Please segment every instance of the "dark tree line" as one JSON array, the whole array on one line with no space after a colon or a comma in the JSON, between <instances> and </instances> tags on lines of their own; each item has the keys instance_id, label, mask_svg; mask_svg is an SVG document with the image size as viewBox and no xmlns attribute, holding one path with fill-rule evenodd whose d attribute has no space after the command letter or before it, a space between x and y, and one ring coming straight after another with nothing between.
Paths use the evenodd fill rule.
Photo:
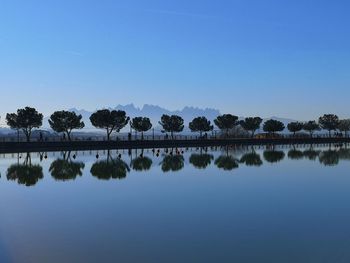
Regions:
<instances>
[{"instance_id":1,"label":"dark tree line","mask_svg":"<svg viewBox=\"0 0 350 263\"><path fill-rule=\"evenodd\" d=\"M132 129L141 133L141 138L143 141L144 133L152 129L152 124L149 118L145 117L135 117L130 119L125 111L117 110L102 109L95 112L90 116L91 123L95 128L106 130L107 140L109 140L113 132L118 133L129 124ZM236 127L240 127L254 137L257 131L262 127L263 131L271 136L275 136L286 129L285 124L280 121L272 119L265 121L262 126L263 120L259 117L250 117L240 120L237 116L230 114L224 114L219 116L214 120L214 124L227 136L229 136L229 132ZM287 129L295 136L298 132L305 131L312 137L315 132L326 129L331 137L333 131L339 131L347 136L350 129L350 119L340 120L338 116L333 114L325 114L316 121L300 122L291 122L287 125ZM26 107L22 109L18 109L16 113L7 113L6 120L8 126L13 129L24 133L29 143L33 130L42 127L43 115L35 109L30 107ZM85 128L85 124L82 120L82 116L71 111L55 111L50 117L48 122L50 126L55 132L64 134L67 139L71 141L71 134L73 130ZM166 133L170 133L171 138L174 139L174 134L184 131L184 120L181 116L163 114L159 123L162 128L162 132ZM188 126L192 132L199 132L200 137L203 138L203 132L207 137L207 132L213 131L214 127L209 119L203 116L192 119Z\"/></svg>"}]
</instances>

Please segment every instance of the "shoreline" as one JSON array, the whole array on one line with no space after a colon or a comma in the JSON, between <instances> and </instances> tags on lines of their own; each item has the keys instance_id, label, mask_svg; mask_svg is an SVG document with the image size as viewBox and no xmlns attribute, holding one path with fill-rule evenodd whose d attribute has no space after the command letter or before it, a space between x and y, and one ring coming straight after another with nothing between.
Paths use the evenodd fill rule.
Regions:
<instances>
[{"instance_id":1,"label":"shoreline","mask_svg":"<svg viewBox=\"0 0 350 263\"><path fill-rule=\"evenodd\" d=\"M0 153L36 152L72 151L87 150L139 149L168 148L197 147L231 146L267 145L282 145L315 144L337 144L350 143L350 137L343 138L332 137L328 138L251 138L219 139L173 140L152 140L112 141L71 141L49 142L0 142Z\"/></svg>"}]
</instances>

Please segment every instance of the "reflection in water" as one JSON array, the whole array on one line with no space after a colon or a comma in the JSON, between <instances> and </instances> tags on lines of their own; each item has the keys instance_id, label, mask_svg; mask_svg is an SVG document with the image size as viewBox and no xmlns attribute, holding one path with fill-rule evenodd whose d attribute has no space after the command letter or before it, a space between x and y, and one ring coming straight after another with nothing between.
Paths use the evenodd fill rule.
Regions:
<instances>
[{"instance_id":1,"label":"reflection in water","mask_svg":"<svg viewBox=\"0 0 350 263\"><path fill-rule=\"evenodd\" d=\"M254 150L253 152L245 154L241 157L240 162L240 163L244 163L248 166L261 166L263 163L259 154L257 154Z\"/></svg>"},{"instance_id":2,"label":"reflection in water","mask_svg":"<svg viewBox=\"0 0 350 263\"><path fill-rule=\"evenodd\" d=\"M342 160L350 160L350 149L345 148L341 148L338 152L339 154L339 158Z\"/></svg>"},{"instance_id":3,"label":"reflection in water","mask_svg":"<svg viewBox=\"0 0 350 263\"><path fill-rule=\"evenodd\" d=\"M192 154L189 159L189 161L195 168L200 169L204 169L212 163L210 162L214 159L213 155L209 154Z\"/></svg>"},{"instance_id":4,"label":"reflection in water","mask_svg":"<svg viewBox=\"0 0 350 263\"><path fill-rule=\"evenodd\" d=\"M313 150L312 148L309 149L304 151L303 153L304 157L308 159L313 161L317 159L319 157L320 151Z\"/></svg>"},{"instance_id":5,"label":"reflection in water","mask_svg":"<svg viewBox=\"0 0 350 263\"><path fill-rule=\"evenodd\" d=\"M324 164L326 166L335 166L339 164L339 154L337 151L333 150L328 150L320 153L319 158L320 163Z\"/></svg>"},{"instance_id":6,"label":"reflection in water","mask_svg":"<svg viewBox=\"0 0 350 263\"><path fill-rule=\"evenodd\" d=\"M82 162L72 162L68 156L68 159L64 158L65 159L58 159L52 162L50 166L49 170L52 176L55 180L62 180L60 181L72 180L76 179L77 176L82 176L82 171L86 165Z\"/></svg>"},{"instance_id":7,"label":"reflection in water","mask_svg":"<svg viewBox=\"0 0 350 263\"><path fill-rule=\"evenodd\" d=\"M294 160L300 160L304 158L304 155L302 151L294 149L293 149L289 151L288 154L288 158Z\"/></svg>"},{"instance_id":8,"label":"reflection in water","mask_svg":"<svg viewBox=\"0 0 350 263\"><path fill-rule=\"evenodd\" d=\"M146 171L150 169L152 165L152 160L150 158L143 156L141 156L137 158L133 160L132 159L131 165L132 169L136 171Z\"/></svg>"},{"instance_id":9,"label":"reflection in water","mask_svg":"<svg viewBox=\"0 0 350 263\"><path fill-rule=\"evenodd\" d=\"M239 166L238 162L234 157L225 155L221 155L215 160L215 164L219 169L228 170L232 170L238 168Z\"/></svg>"},{"instance_id":10,"label":"reflection in water","mask_svg":"<svg viewBox=\"0 0 350 263\"><path fill-rule=\"evenodd\" d=\"M93 164L90 170L92 176L96 177L99 179L105 180L114 179L124 179L127 175L127 173L131 171L130 170L129 166L122 160L118 158L119 159L115 159L111 158L109 152L106 160L98 161Z\"/></svg>"},{"instance_id":11,"label":"reflection in water","mask_svg":"<svg viewBox=\"0 0 350 263\"><path fill-rule=\"evenodd\" d=\"M285 153L283 151L269 150L265 150L263 154L265 160L270 163L276 163L282 161L285 157Z\"/></svg>"},{"instance_id":12,"label":"reflection in water","mask_svg":"<svg viewBox=\"0 0 350 263\"><path fill-rule=\"evenodd\" d=\"M262 156L252 148L250 152L246 153L236 150L231 153L226 148L226 154L220 156L215 159L216 151L211 154L205 153L192 153L189 158L189 163L198 169L205 169L210 166L214 159L217 168L225 170L232 170L238 168L240 163L250 166L254 166L258 167L263 165ZM315 150L313 146L303 151L293 148L288 151L288 159L297 160L305 159L314 161L317 160L322 164L326 166L335 166L339 164L341 160L350 160L350 149L342 147L330 145L329 148L323 151L319 149ZM42 165L33 164L29 153L24 156L24 161L20 163L20 154L16 163L7 168L7 180L12 180L27 186L33 186L44 177ZM82 161L78 162L71 159L76 159L76 154L71 158L69 152L63 154L63 157L57 159L52 162L48 169L54 179L58 181L75 180L78 176L82 176L85 165ZM121 153L117 159L112 158L108 151L107 159L95 162L91 167L90 172L95 177L106 180L114 178L120 179L125 178L130 170L129 166L121 159ZM178 152L175 154L169 154L165 156L160 164L162 172L172 172L179 171L185 167L185 157ZM142 151L140 156L132 160L130 164L131 168L135 171L149 171L152 167L153 160L151 156L144 156ZM273 149L264 150L263 156L267 163L277 163L281 161L285 158L285 151ZM47 160L47 155L40 154L40 162ZM240 158L235 157L242 153Z\"/></svg>"},{"instance_id":13,"label":"reflection in water","mask_svg":"<svg viewBox=\"0 0 350 263\"><path fill-rule=\"evenodd\" d=\"M22 184L26 186L31 186L35 185L38 181L44 177L42 168L39 164L32 165L31 161L31 157L29 153L27 153L24 163L22 164L19 163L11 165L7 170L7 180L10 180L17 181L18 184Z\"/></svg>"},{"instance_id":14,"label":"reflection in water","mask_svg":"<svg viewBox=\"0 0 350 263\"><path fill-rule=\"evenodd\" d=\"M184 157L181 155L166 155L161 163L161 168L163 172L176 171L177 171L181 170L184 166Z\"/></svg>"}]
</instances>

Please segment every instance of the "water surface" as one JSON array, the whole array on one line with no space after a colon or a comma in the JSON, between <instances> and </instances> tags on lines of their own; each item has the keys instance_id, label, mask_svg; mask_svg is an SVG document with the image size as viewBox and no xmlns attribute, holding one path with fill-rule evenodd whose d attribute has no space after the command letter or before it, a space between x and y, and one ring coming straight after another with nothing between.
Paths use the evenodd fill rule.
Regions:
<instances>
[{"instance_id":1,"label":"water surface","mask_svg":"<svg viewBox=\"0 0 350 263\"><path fill-rule=\"evenodd\" d=\"M162 149L138 151L95 151L56 153L9 154L0 156L0 262L157 262L333 262L350 262L350 147L323 146L223 148L195 149Z\"/></svg>"}]
</instances>

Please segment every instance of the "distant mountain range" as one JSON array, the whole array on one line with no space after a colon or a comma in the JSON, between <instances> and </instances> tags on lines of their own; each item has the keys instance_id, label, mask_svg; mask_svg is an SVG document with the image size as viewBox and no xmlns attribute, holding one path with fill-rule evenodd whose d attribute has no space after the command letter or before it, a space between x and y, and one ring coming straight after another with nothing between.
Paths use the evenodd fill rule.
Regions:
<instances>
[{"instance_id":1,"label":"distant mountain range","mask_svg":"<svg viewBox=\"0 0 350 263\"><path fill-rule=\"evenodd\" d=\"M220 114L219 110L210 108L202 109L195 107L185 107L181 110L172 111L161 107L156 105L152 105L146 104L141 108L137 107L133 104L129 104L125 105L118 105L113 108L108 108L111 110L121 110L125 111L130 118L140 116L149 117L154 127L159 126L158 122L163 114L173 115L172 114L181 116L184 120L186 125L195 117L200 116L204 116L211 120L215 119ZM73 111L77 113L82 115L85 126L85 130L95 129L91 124L89 118L93 112L80 109L73 108L68 111ZM44 123L43 127L49 129L48 119L49 117L44 118Z\"/></svg>"},{"instance_id":2,"label":"distant mountain range","mask_svg":"<svg viewBox=\"0 0 350 263\"><path fill-rule=\"evenodd\" d=\"M141 108L137 107L133 104L129 104L125 105L118 105L113 108L108 109L115 110L122 110L126 112L128 116L132 118L138 116L142 116L149 117L154 127L160 129L158 122L163 114L173 115L172 114L178 115L184 118L186 130L188 131L187 127L189 122L194 118L200 116L204 116L213 121L217 116L221 114L219 110L211 108L207 108L203 109L196 107L185 107L181 110L177 110L173 111L166 109L156 105L152 105L146 104ZM82 109L71 108L67 110L72 111L82 115L85 127L82 131L90 132L97 131L91 124L89 118L93 112ZM272 118L273 119L278 120L282 122L286 125L290 122L295 121L295 120L283 118L275 117L265 118L264 121ZM48 122L49 117L47 115L43 121L43 125L42 129L46 130L50 130ZM0 128L0 134L6 134L14 132L7 128ZM243 117L239 118L243 120ZM128 126L125 130L128 130Z\"/></svg>"}]
</instances>

